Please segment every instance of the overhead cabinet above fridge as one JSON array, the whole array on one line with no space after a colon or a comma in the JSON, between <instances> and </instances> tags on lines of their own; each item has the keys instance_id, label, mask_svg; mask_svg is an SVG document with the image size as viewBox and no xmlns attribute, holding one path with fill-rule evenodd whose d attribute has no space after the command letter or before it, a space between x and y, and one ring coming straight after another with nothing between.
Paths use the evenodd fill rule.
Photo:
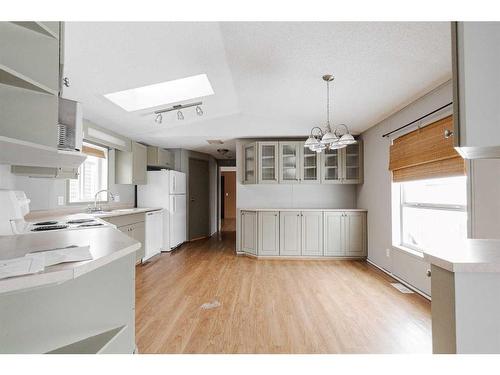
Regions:
<instances>
[{"instance_id":1,"label":"overhead cabinet above fridge","mask_svg":"<svg viewBox=\"0 0 500 375\"><path fill-rule=\"evenodd\" d=\"M318 153L304 147L304 141L259 141L244 145L242 151L243 157L242 180L244 184L357 184L363 183L363 164L362 145L361 141L338 150L329 150Z\"/></svg>"}]
</instances>

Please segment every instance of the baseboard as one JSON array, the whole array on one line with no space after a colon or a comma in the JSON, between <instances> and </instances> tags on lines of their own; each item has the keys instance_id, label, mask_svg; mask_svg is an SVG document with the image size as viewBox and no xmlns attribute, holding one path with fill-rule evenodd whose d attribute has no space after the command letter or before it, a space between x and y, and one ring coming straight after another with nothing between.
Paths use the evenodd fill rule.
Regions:
<instances>
[{"instance_id":1,"label":"baseboard","mask_svg":"<svg viewBox=\"0 0 500 375\"><path fill-rule=\"evenodd\" d=\"M388 275L407 287L416 293L431 301L431 296L428 295L424 293L412 285L385 269L379 266L367 258L366 261L371 265L375 267Z\"/></svg>"},{"instance_id":2,"label":"baseboard","mask_svg":"<svg viewBox=\"0 0 500 375\"><path fill-rule=\"evenodd\" d=\"M323 260L366 260L366 256L357 257L339 256L292 256L261 256L243 252L236 252L236 256L244 256L255 259L262 260L316 260L314 261Z\"/></svg>"}]
</instances>

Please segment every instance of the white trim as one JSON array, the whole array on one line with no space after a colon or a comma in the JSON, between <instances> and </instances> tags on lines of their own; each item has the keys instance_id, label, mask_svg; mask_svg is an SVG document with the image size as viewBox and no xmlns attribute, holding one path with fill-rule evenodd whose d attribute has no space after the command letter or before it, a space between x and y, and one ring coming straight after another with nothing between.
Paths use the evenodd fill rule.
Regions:
<instances>
[{"instance_id":1,"label":"white trim","mask_svg":"<svg viewBox=\"0 0 500 375\"><path fill-rule=\"evenodd\" d=\"M219 169L220 172L234 172L232 171L236 172L236 166L220 166Z\"/></svg>"},{"instance_id":2,"label":"white trim","mask_svg":"<svg viewBox=\"0 0 500 375\"><path fill-rule=\"evenodd\" d=\"M430 301L432 301L431 296L428 295L418 289L407 282L398 277L391 272L379 266L370 260L366 259L367 262L373 266L377 268L388 275L407 287L416 293L429 300Z\"/></svg>"}]
</instances>

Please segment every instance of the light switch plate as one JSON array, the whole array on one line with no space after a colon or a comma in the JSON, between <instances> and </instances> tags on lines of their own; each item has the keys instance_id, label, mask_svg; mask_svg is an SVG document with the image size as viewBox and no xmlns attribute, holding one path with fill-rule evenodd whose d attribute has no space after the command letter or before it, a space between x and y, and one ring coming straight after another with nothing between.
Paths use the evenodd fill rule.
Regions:
<instances>
[{"instance_id":1,"label":"light switch plate","mask_svg":"<svg viewBox=\"0 0 500 375\"><path fill-rule=\"evenodd\" d=\"M57 199L57 203L59 206L64 205L64 196L58 196Z\"/></svg>"},{"instance_id":2,"label":"light switch plate","mask_svg":"<svg viewBox=\"0 0 500 375\"><path fill-rule=\"evenodd\" d=\"M391 256L391 251L388 247L386 250L386 257L390 258Z\"/></svg>"},{"instance_id":3,"label":"light switch plate","mask_svg":"<svg viewBox=\"0 0 500 375\"><path fill-rule=\"evenodd\" d=\"M120 202L120 196L118 195L114 195L114 202Z\"/></svg>"}]
</instances>

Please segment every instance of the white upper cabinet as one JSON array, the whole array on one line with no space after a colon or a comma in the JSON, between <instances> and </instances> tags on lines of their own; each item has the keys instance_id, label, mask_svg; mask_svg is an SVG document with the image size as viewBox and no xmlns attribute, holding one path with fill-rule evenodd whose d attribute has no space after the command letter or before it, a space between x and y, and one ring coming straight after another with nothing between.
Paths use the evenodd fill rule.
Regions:
<instances>
[{"instance_id":1,"label":"white upper cabinet","mask_svg":"<svg viewBox=\"0 0 500 375\"><path fill-rule=\"evenodd\" d=\"M24 141L57 149L57 140L59 72L59 37L58 33L59 23L50 23L50 29L45 23L37 22L0 22L0 122L1 126L0 137ZM7 162L0 159L0 163Z\"/></svg>"},{"instance_id":2,"label":"white upper cabinet","mask_svg":"<svg viewBox=\"0 0 500 375\"><path fill-rule=\"evenodd\" d=\"M245 184L253 184L257 183L257 148L256 143L252 143L244 146L243 149L243 177L242 182Z\"/></svg>"},{"instance_id":3,"label":"white upper cabinet","mask_svg":"<svg viewBox=\"0 0 500 375\"><path fill-rule=\"evenodd\" d=\"M292 141L290 142L279 142L279 183L300 183L301 173L301 154L303 142Z\"/></svg>"},{"instance_id":4,"label":"white upper cabinet","mask_svg":"<svg viewBox=\"0 0 500 375\"><path fill-rule=\"evenodd\" d=\"M328 150L318 153L304 147L304 141L259 141L242 146L242 156L242 184L319 184L360 184L363 180L363 158L361 141L339 150Z\"/></svg>"},{"instance_id":5,"label":"white upper cabinet","mask_svg":"<svg viewBox=\"0 0 500 375\"><path fill-rule=\"evenodd\" d=\"M500 98L499 94L500 82L500 22L453 22L452 27L452 50L454 97L454 139L455 145L463 157L472 159L479 158L500 158Z\"/></svg>"},{"instance_id":6,"label":"white upper cabinet","mask_svg":"<svg viewBox=\"0 0 500 375\"><path fill-rule=\"evenodd\" d=\"M258 142L258 182L262 184L273 183L278 183L278 169L279 165L278 160L278 142Z\"/></svg>"},{"instance_id":7,"label":"white upper cabinet","mask_svg":"<svg viewBox=\"0 0 500 375\"><path fill-rule=\"evenodd\" d=\"M279 256L279 232L280 234L279 227L280 223L279 216L279 211L262 211L258 213L258 255L265 256Z\"/></svg>"},{"instance_id":8,"label":"white upper cabinet","mask_svg":"<svg viewBox=\"0 0 500 375\"><path fill-rule=\"evenodd\" d=\"M342 176L343 172L342 167L342 150L336 149L334 150L326 150L321 153L321 159L322 169L321 182L327 184L338 184L342 182Z\"/></svg>"},{"instance_id":9,"label":"white upper cabinet","mask_svg":"<svg viewBox=\"0 0 500 375\"><path fill-rule=\"evenodd\" d=\"M358 184L362 182L363 170L362 172L363 166L362 144L359 140L356 144L349 145L343 149L341 154L342 164L342 183L349 184Z\"/></svg>"},{"instance_id":10,"label":"white upper cabinet","mask_svg":"<svg viewBox=\"0 0 500 375\"><path fill-rule=\"evenodd\" d=\"M308 148L304 148L302 143L301 151L302 155L301 182L306 183L320 183L321 179L321 154L319 154L314 151L312 151Z\"/></svg>"}]
</instances>

